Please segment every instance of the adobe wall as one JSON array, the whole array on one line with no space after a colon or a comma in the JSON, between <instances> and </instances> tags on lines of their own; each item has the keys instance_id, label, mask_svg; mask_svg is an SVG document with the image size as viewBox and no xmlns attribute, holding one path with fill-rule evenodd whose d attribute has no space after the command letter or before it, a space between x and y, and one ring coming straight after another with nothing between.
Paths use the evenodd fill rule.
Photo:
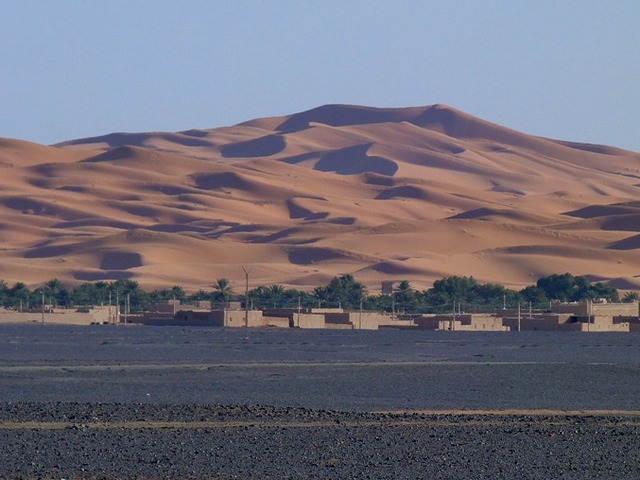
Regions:
<instances>
[{"instance_id":1,"label":"adobe wall","mask_svg":"<svg viewBox=\"0 0 640 480\"><path fill-rule=\"evenodd\" d=\"M310 329L321 329L326 328L325 321L325 316L321 314L303 313L299 314L295 313L292 317L292 325L297 328Z\"/></svg>"},{"instance_id":2,"label":"adobe wall","mask_svg":"<svg viewBox=\"0 0 640 480\"><path fill-rule=\"evenodd\" d=\"M218 318L222 318L224 326L234 328L245 327L245 310L217 310L212 312ZM248 310L248 327L255 327L268 326L261 310Z\"/></svg>"},{"instance_id":3,"label":"adobe wall","mask_svg":"<svg viewBox=\"0 0 640 480\"><path fill-rule=\"evenodd\" d=\"M460 330L465 331L509 331L510 327L503 324L502 318L498 318L493 316L481 316L477 318L473 315L469 323L461 322L462 324Z\"/></svg>"},{"instance_id":4,"label":"adobe wall","mask_svg":"<svg viewBox=\"0 0 640 480\"><path fill-rule=\"evenodd\" d=\"M81 325L102 324L109 323L109 311L108 307L96 307L89 309L65 309L59 308L52 311L45 311L44 320L44 324L60 324ZM35 311L23 312L2 309L0 312L0 323L42 323L42 312Z\"/></svg>"},{"instance_id":5,"label":"adobe wall","mask_svg":"<svg viewBox=\"0 0 640 480\"><path fill-rule=\"evenodd\" d=\"M352 312L350 315L350 319L354 329L371 330L378 330L383 325L388 325L393 323L392 317L389 315L376 312Z\"/></svg>"},{"instance_id":6,"label":"adobe wall","mask_svg":"<svg viewBox=\"0 0 640 480\"><path fill-rule=\"evenodd\" d=\"M571 331L590 332L630 332L630 324L625 322L621 323L610 323L600 322L598 323L581 323L571 324L572 326Z\"/></svg>"},{"instance_id":7,"label":"adobe wall","mask_svg":"<svg viewBox=\"0 0 640 480\"><path fill-rule=\"evenodd\" d=\"M521 317L520 324L520 330L541 330L552 331L569 330L571 329L569 321L572 315L568 314L563 314L559 315L555 314L550 314L531 317ZM503 319L503 324L509 327L513 331L517 331L518 327L518 319L511 317Z\"/></svg>"},{"instance_id":8,"label":"adobe wall","mask_svg":"<svg viewBox=\"0 0 640 480\"><path fill-rule=\"evenodd\" d=\"M284 317L269 317L263 316L263 321L265 326L269 327L282 328L290 328L290 322L288 318Z\"/></svg>"},{"instance_id":9,"label":"adobe wall","mask_svg":"<svg viewBox=\"0 0 640 480\"><path fill-rule=\"evenodd\" d=\"M327 324L327 328L343 326L347 326L352 329L352 325L349 313L344 312L336 313L328 312L324 313L325 323Z\"/></svg>"},{"instance_id":10,"label":"adobe wall","mask_svg":"<svg viewBox=\"0 0 640 480\"><path fill-rule=\"evenodd\" d=\"M204 326L221 327L224 325L223 318L213 312L203 311L178 311L175 316L171 315L153 314L147 314L140 318L139 322L144 325L155 326Z\"/></svg>"},{"instance_id":11,"label":"adobe wall","mask_svg":"<svg viewBox=\"0 0 640 480\"><path fill-rule=\"evenodd\" d=\"M581 316L591 315L600 316L639 316L639 303L636 301L629 303L589 303L585 302L573 303L551 303L551 311L554 313L566 313Z\"/></svg>"},{"instance_id":12,"label":"adobe wall","mask_svg":"<svg viewBox=\"0 0 640 480\"><path fill-rule=\"evenodd\" d=\"M441 329L440 324L441 320L439 320L435 315L425 316L415 317L413 320L418 329L432 330L436 330Z\"/></svg>"}]
</instances>

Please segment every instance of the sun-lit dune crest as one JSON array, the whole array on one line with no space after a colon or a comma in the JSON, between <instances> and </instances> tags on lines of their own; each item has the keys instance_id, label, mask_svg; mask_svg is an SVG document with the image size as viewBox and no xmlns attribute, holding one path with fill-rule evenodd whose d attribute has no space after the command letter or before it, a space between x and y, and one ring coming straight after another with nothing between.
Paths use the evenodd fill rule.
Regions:
<instances>
[{"instance_id":1,"label":"sun-lit dune crest","mask_svg":"<svg viewBox=\"0 0 640 480\"><path fill-rule=\"evenodd\" d=\"M122 132L113 133L105 135L63 142L55 145L59 147L90 146L109 148L109 149L128 146L143 147L152 146L161 139L167 142L174 143L187 147L210 147L214 145L213 143L204 139L207 135L197 135L194 130L189 132L179 132L175 133L163 132L132 133Z\"/></svg>"},{"instance_id":2,"label":"sun-lit dune crest","mask_svg":"<svg viewBox=\"0 0 640 480\"><path fill-rule=\"evenodd\" d=\"M315 123L336 127L351 125L409 121L416 118L423 112L425 107L395 108L379 108L351 105L334 104L321 106L310 110L291 115L274 128L278 131L284 133L291 133L306 129Z\"/></svg>"},{"instance_id":3,"label":"sun-lit dune crest","mask_svg":"<svg viewBox=\"0 0 640 480\"><path fill-rule=\"evenodd\" d=\"M378 108L350 105L327 105L290 115L251 120L235 126L175 132L115 133L48 146L0 138L0 278L37 284L55 276L65 282L132 279L150 288L178 284L190 289L208 288L215 278L226 277L235 283L244 281L243 265L253 265L251 285L275 283L311 289L341 274L352 273L375 293L383 280L408 280L419 289L446 275L472 275L478 280L520 288L547 274L568 271L629 286L640 285L640 154L616 148L536 137L486 121L444 104L404 108Z\"/></svg>"},{"instance_id":4,"label":"sun-lit dune crest","mask_svg":"<svg viewBox=\"0 0 640 480\"><path fill-rule=\"evenodd\" d=\"M209 167L208 163L191 157L179 155L171 152L146 147L130 146L120 146L87 158L81 161L85 164L110 165L116 167L134 169L147 174L182 175L190 170ZM132 175L129 171L126 175Z\"/></svg>"},{"instance_id":5,"label":"sun-lit dune crest","mask_svg":"<svg viewBox=\"0 0 640 480\"><path fill-rule=\"evenodd\" d=\"M45 163L63 163L76 161L83 156L75 152L53 146L47 146L22 140L0 137L0 168L5 167L16 168Z\"/></svg>"},{"instance_id":6,"label":"sun-lit dune crest","mask_svg":"<svg viewBox=\"0 0 640 480\"><path fill-rule=\"evenodd\" d=\"M449 220L470 220L508 224L514 225L529 225L531 226L548 224L550 219L548 215L541 215L545 212L531 211L526 211L521 209L507 208L499 208L482 207L470 210L449 217Z\"/></svg>"}]
</instances>

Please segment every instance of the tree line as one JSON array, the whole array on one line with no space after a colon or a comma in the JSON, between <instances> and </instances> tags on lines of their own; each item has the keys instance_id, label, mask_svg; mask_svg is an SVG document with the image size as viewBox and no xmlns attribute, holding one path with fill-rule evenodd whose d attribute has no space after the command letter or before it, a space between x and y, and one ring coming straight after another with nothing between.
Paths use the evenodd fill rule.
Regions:
<instances>
[{"instance_id":1,"label":"tree line","mask_svg":"<svg viewBox=\"0 0 640 480\"><path fill-rule=\"evenodd\" d=\"M612 302L620 301L619 291L600 282L592 283L585 277L564 273L540 278L537 282L518 291L493 283L481 284L472 277L452 276L435 281L432 287L422 291L412 287L409 281L404 280L396 283L390 294L371 295L363 284L350 275L335 276L327 285L317 287L310 291L291 289L277 284L250 289L248 297L251 307L257 309L310 307L356 309L410 313L440 313L454 311L470 311L482 309L514 308L518 306L547 309L551 300L564 302L603 299ZM198 301L210 301L213 308L221 308L233 301L245 302L245 293L235 292L228 278L220 278L210 285L211 289L188 293L180 286L146 291L135 281L127 279L109 282L103 281L83 283L72 288L66 287L55 277L34 290L30 290L23 282L18 282L10 286L0 279L0 305L5 308L19 309L40 308L43 304L47 307L72 307L106 305L128 305L131 312L147 311L150 305L175 299L183 303L192 303ZM621 301L628 302L640 299L638 292L627 292Z\"/></svg>"}]
</instances>

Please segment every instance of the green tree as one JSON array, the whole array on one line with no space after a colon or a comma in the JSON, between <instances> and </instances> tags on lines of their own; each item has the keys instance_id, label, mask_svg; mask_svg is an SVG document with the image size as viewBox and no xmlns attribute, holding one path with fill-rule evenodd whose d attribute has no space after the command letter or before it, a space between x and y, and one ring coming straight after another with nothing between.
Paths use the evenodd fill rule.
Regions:
<instances>
[{"instance_id":1,"label":"green tree","mask_svg":"<svg viewBox=\"0 0 640 480\"><path fill-rule=\"evenodd\" d=\"M565 302L571 301L576 286L575 277L569 273L565 273L563 274L554 274L538 279L536 285L541 288L549 299Z\"/></svg>"},{"instance_id":2,"label":"green tree","mask_svg":"<svg viewBox=\"0 0 640 480\"><path fill-rule=\"evenodd\" d=\"M31 292L23 282L17 282L9 289L8 294L10 296L12 305L14 308L18 308L21 304L23 308L28 308L29 306L40 305L40 301L37 294Z\"/></svg>"},{"instance_id":3,"label":"green tree","mask_svg":"<svg viewBox=\"0 0 640 480\"><path fill-rule=\"evenodd\" d=\"M212 286L214 290L212 297L212 301L215 303L224 303L225 305L229 303L233 297L234 293L229 280L225 278L219 278Z\"/></svg>"},{"instance_id":4,"label":"green tree","mask_svg":"<svg viewBox=\"0 0 640 480\"><path fill-rule=\"evenodd\" d=\"M465 304L472 304L476 303L475 289L479 283L472 277L451 276L440 280L435 281L432 288L426 291L424 295L426 303L431 306L434 311L449 311L453 308L454 302L456 305Z\"/></svg>"},{"instance_id":5,"label":"green tree","mask_svg":"<svg viewBox=\"0 0 640 480\"><path fill-rule=\"evenodd\" d=\"M114 282L109 282L107 289L112 292L112 303L117 298L123 309L127 302L127 298L131 312L139 312L148 310L149 306L149 295L140 286L138 282L128 279L121 279Z\"/></svg>"},{"instance_id":6,"label":"green tree","mask_svg":"<svg viewBox=\"0 0 640 480\"><path fill-rule=\"evenodd\" d=\"M526 304L531 303L532 306L538 308L548 308L549 299L546 295L545 290L538 286L531 285L526 287L519 292L522 302Z\"/></svg>"},{"instance_id":7,"label":"green tree","mask_svg":"<svg viewBox=\"0 0 640 480\"><path fill-rule=\"evenodd\" d=\"M72 296L70 291L64 287L61 281L56 278L52 278L44 284L43 288L48 301L54 306L69 306L72 302Z\"/></svg>"},{"instance_id":8,"label":"green tree","mask_svg":"<svg viewBox=\"0 0 640 480\"><path fill-rule=\"evenodd\" d=\"M395 310L401 312L414 312L418 310L419 301L419 297L412 287L409 281L403 280L397 286L392 293L394 306Z\"/></svg>"},{"instance_id":9,"label":"green tree","mask_svg":"<svg viewBox=\"0 0 640 480\"><path fill-rule=\"evenodd\" d=\"M314 288L314 297L321 302L325 302L327 306L339 306L346 309L356 309L360 307L360 302L365 300L367 293L366 289L362 283L356 281L351 274L334 277L326 286Z\"/></svg>"},{"instance_id":10,"label":"green tree","mask_svg":"<svg viewBox=\"0 0 640 480\"><path fill-rule=\"evenodd\" d=\"M562 274L553 274L547 277L542 278L537 281L537 286L543 289L547 297L552 300L556 300L564 302L590 300L601 298L614 302L619 301L619 295L616 289L601 283L590 284L589 280L583 276L576 277L569 273Z\"/></svg>"}]
</instances>

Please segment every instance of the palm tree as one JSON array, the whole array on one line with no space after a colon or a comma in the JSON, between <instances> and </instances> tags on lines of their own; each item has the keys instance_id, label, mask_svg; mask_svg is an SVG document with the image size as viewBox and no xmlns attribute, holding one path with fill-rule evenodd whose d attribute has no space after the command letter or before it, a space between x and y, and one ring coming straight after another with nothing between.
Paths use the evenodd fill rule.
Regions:
<instances>
[{"instance_id":1,"label":"palm tree","mask_svg":"<svg viewBox=\"0 0 640 480\"><path fill-rule=\"evenodd\" d=\"M393 296L395 303L395 307L403 311L412 309L415 302L415 294L411 285L409 281L403 280L399 284L395 291L393 292Z\"/></svg>"},{"instance_id":2,"label":"palm tree","mask_svg":"<svg viewBox=\"0 0 640 480\"><path fill-rule=\"evenodd\" d=\"M224 278L220 278L211 286L214 288L213 299L218 302L222 301L226 306L232 297L233 297L234 293L231 287L229 279Z\"/></svg>"},{"instance_id":3,"label":"palm tree","mask_svg":"<svg viewBox=\"0 0 640 480\"><path fill-rule=\"evenodd\" d=\"M275 284L268 287L267 291L270 302L272 302L275 309L279 302L280 303L285 292L285 288L281 285Z\"/></svg>"},{"instance_id":4,"label":"palm tree","mask_svg":"<svg viewBox=\"0 0 640 480\"><path fill-rule=\"evenodd\" d=\"M59 296L62 289L63 288L61 282L57 278L53 278L45 283L44 287L45 294L47 294L49 298L49 301L52 305L60 303L59 300Z\"/></svg>"}]
</instances>

